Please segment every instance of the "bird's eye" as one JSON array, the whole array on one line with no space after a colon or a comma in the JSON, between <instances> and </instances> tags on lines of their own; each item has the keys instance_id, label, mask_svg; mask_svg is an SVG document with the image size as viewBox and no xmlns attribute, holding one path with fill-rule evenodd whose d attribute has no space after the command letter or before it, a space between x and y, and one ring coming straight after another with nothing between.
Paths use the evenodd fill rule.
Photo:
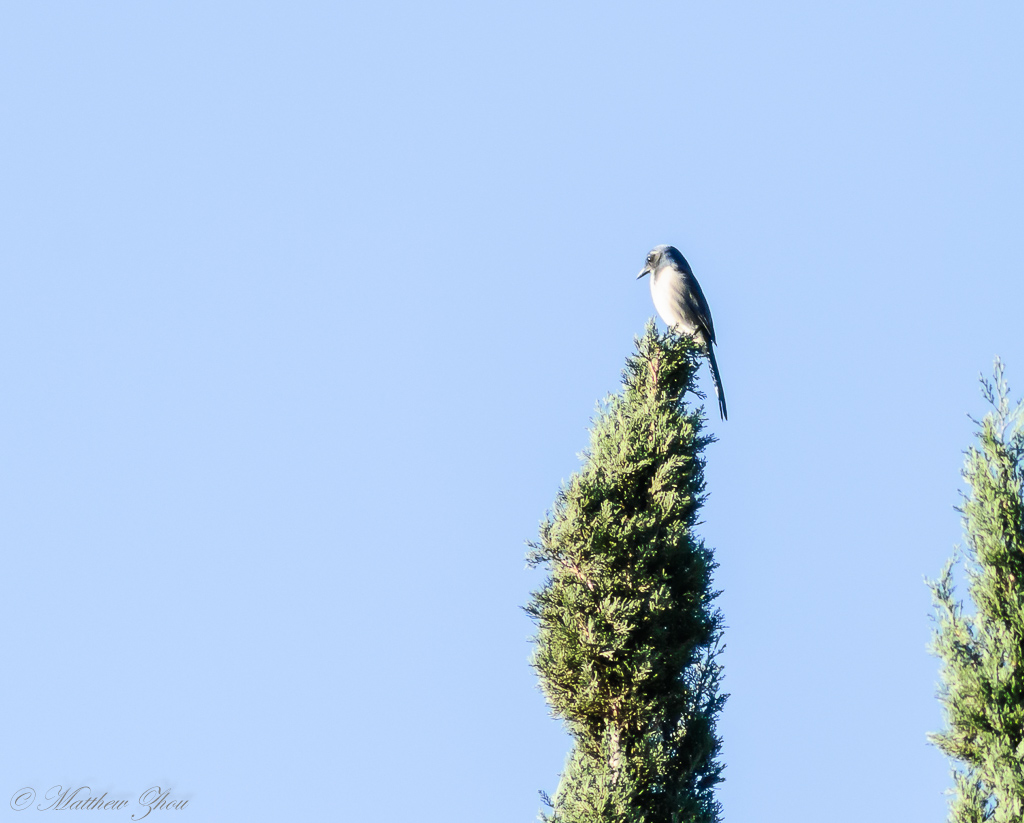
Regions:
<instances>
[{"instance_id":1,"label":"bird's eye","mask_svg":"<svg viewBox=\"0 0 1024 823\"><path fill-rule=\"evenodd\" d=\"M653 255L648 255L648 256L646 261L649 266L653 263Z\"/></svg>"}]
</instances>

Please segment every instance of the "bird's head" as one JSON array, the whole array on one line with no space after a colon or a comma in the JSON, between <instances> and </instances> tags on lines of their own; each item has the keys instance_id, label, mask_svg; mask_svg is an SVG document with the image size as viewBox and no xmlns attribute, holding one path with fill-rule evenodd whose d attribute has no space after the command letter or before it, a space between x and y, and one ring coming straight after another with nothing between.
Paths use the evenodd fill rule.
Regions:
<instances>
[{"instance_id":1,"label":"bird's head","mask_svg":"<svg viewBox=\"0 0 1024 823\"><path fill-rule=\"evenodd\" d=\"M677 258L682 258L677 249L669 245L659 245L650 251L645 262L645 266L637 276L637 280L649 274L653 274L659 270L663 265L670 264Z\"/></svg>"}]
</instances>

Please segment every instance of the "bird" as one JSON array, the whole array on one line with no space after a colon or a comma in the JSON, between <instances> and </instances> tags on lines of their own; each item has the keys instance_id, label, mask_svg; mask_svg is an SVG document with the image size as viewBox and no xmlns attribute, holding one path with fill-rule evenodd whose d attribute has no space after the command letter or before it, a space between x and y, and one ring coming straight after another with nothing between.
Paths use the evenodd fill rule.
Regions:
<instances>
[{"instance_id":1,"label":"bird","mask_svg":"<svg viewBox=\"0 0 1024 823\"><path fill-rule=\"evenodd\" d=\"M649 274L652 298L658 314L668 326L693 337L707 355L722 420L727 420L726 402L720 374L713 347L716 343L714 328L710 310L706 299L687 261L677 249L670 245L658 245L647 255L645 266L637 276L638 280Z\"/></svg>"}]
</instances>

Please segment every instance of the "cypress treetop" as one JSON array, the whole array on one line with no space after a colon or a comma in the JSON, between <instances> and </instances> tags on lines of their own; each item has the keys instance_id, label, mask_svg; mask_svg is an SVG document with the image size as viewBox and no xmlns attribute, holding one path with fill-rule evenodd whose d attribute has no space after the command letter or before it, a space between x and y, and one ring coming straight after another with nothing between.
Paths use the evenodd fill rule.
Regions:
<instances>
[{"instance_id":1,"label":"cypress treetop","mask_svg":"<svg viewBox=\"0 0 1024 823\"><path fill-rule=\"evenodd\" d=\"M657 332L652 321L627 360L622 392L606 400L594 421L583 465L561 490L528 559L532 565L546 565L551 574L526 609L538 625L533 663L553 714L562 719L575 741L546 820L561 823L632 821L648 823L713 823L720 814L712 789L721 780L716 719L726 698L719 694L722 616L712 602L718 593L712 590L713 554L693 532L705 493L703 450L715 438L703 432L703 410L689 406L683 398L693 390L700 349L688 335Z\"/></svg>"}]
</instances>

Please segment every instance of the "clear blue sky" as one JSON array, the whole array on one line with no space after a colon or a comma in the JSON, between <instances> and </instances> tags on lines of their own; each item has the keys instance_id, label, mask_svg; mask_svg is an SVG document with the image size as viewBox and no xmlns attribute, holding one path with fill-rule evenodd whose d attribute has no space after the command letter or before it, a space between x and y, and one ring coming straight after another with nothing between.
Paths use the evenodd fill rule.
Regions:
<instances>
[{"instance_id":1,"label":"clear blue sky","mask_svg":"<svg viewBox=\"0 0 1024 823\"><path fill-rule=\"evenodd\" d=\"M128 799L157 784L191 800L187 811L158 814L193 823L236 820L530 821L539 809L538 789L553 791L570 742L548 715L528 662L531 625L520 609L541 577L524 569L525 543L575 467L597 399L616 389L624 359L652 310L647 284L633 280L651 246L672 242L688 257L712 306L731 420L713 419L703 536L717 553L727 633L723 804L727 820L941 821L948 767L924 736L940 725L925 576L936 576L959 537L959 468L982 404L976 378L1001 354L1012 386L1024 388L1020 230L1024 216L1024 12L1018 3L231 3L9 3L0 14L0 462L4 588L0 601L0 820L35 820L40 811L12 812L8 799L21 787L81 786Z\"/></svg>"}]
</instances>

